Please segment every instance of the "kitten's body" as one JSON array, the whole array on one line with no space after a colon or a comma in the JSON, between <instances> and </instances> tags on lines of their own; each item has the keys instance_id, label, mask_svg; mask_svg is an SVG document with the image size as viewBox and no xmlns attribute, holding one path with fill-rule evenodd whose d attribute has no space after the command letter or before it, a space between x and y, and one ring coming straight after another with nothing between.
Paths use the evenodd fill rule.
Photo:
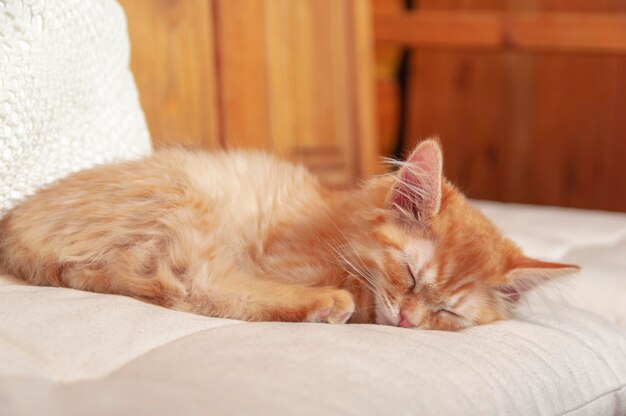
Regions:
<instances>
[{"instance_id":1,"label":"kitten's body","mask_svg":"<svg viewBox=\"0 0 626 416\"><path fill-rule=\"evenodd\" d=\"M441 178L439 159L438 207L430 206L422 193L416 205L403 199L414 189L398 189L407 178L388 176L374 179L363 186L349 191L327 191L302 167L279 161L265 154L240 152L198 153L168 149L143 160L105 166L77 173L40 192L7 214L0 223L0 261L5 269L31 283L127 295L174 309L234 319L343 322L373 322L429 328L454 329L507 316L507 292L519 290L505 278L527 260L514 245L501 236L482 215L468 206L463 196ZM563 266L537 263L523 265L525 270L541 267L547 270L566 270ZM457 311L448 316L433 308L454 302ZM426 153L437 143L427 141Z\"/></svg>"}]
</instances>

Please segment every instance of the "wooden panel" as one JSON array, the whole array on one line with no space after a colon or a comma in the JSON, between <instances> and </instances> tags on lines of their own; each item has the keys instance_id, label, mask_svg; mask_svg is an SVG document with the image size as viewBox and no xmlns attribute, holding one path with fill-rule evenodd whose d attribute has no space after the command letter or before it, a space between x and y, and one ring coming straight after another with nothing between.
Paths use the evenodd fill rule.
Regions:
<instances>
[{"instance_id":1,"label":"wooden panel","mask_svg":"<svg viewBox=\"0 0 626 416\"><path fill-rule=\"evenodd\" d=\"M293 70L294 62L297 66L299 61L296 57L297 52L293 50L294 44L293 40L294 30L291 20L294 13L290 0L269 0L266 6L267 42L268 62L271 66L268 76L269 90L269 105L276 116L272 118L270 127L274 148L280 155L289 155L292 151L292 146L298 141L302 140L302 137L296 134L296 129L301 126L311 126L313 122L310 109L306 104L310 103L310 90L302 91L294 91L294 87L297 83L294 77ZM302 76L307 79L311 79L312 65L300 65L306 73ZM306 34L310 32L310 28L305 25L300 30ZM308 42L302 44L300 50L309 48Z\"/></svg>"},{"instance_id":2,"label":"wooden panel","mask_svg":"<svg viewBox=\"0 0 626 416\"><path fill-rule=\"evenodd\" d=\"M400 111L400 98L397 77L403 50L402 45L377 42L374 48L376 67L375 65L376 97L376 115L378 138L378 153L388 155L393 154L397 145ZM371 0L372 14L390 14L402 12L404 0Z\"/></svg>"},{"instance_id":3,"label":"wooden panel","mask_svg":"<svg viewBox=\"0 0 626 416\"><path fill-rule=\"evenodd\" d=\"M370 16L367 2L343 0L303 0L295 2L288 0L216 0L217 32L224 142L229 146L271 149L282 156L304 162L327 183L340 185L351 183L356 176L371 170L376 153L372 119L371 50Z\"/></svg>"},{"instance_id":4,"label":"wooden panel","mask_svg":"<svg viewBox=\"0 0 626 416\"><path fill-rule=\"evenodd\" d=\"M607 203L603 208L611 210L617 210L626 211L626 196L624 190L626 182L626 163L624 162L626 158L626 121L624 117L624 109L626 109L626 72L626 59L620 59L616 64L615 70L617 75L615 82L615 87L614 91L615 99L612 110L612 119L611 123L613 127L610 138L610 142L606 149L607 150L605 162L608 166L608 175L609 180L607 192Z\"/></svg>"},{"instance_id":5,"label":"wooden panel","mask_svg":"<svg viewBox=\"0 0 626 416\"><path fill-rule=\"evenodd\" d=\"M626 196L617 189L626 181L626 165L622 162L626 149L626 120L621 115L626 107L626 58L621 50L608 48L602 39L603 27L597 31L589 26L588 39L601 45L582 44L579 38L575 43L584 49L558 49L569 53L546 53L506 52L510 45L479 50L462 48L454 42L415 50L412 65L409 135L412 142L431 134L440 134L446 151L446 174L473 197L506 201L560 205L626 211ZM445 2L458 9L500 9L525 7L529 10L568 10L564 2L548 1L496 3L488 0L456 2L451 0L447 2L422 1L421 7L438 8ZM597 1L586 9L604 13L621 6L609 1ZM572 6L585 10L584 4L572 1ZM541 27L538 33L549 33L548 27ZM612 56L601 51L621 52ZM556 43L563 47L563 42L557 39ZM593 50L593 54L579 52Z\"/></svg>"},{"instance_id":6,"label":"wooden panel","mask_svg":"<svg viewBox=\"0 0 626 416\"><path fill-rule=\"evenodd\" d=\"M360 0L136 0L124 0L134 45L133 66L151 131L157 143L179 143L206 147L253 148L269 150L288 158L304 162L328 184L349 185L361 174L376 170L376 144L374 132L373 107L371 15L368 2Z\"/></svg>"},{"instance_id":7,"label":"wooden panel","mask_svg":"<svg viewBox=\"0 0 626 416\"><path fill-rule=\"evenodd\" d=\"M373 116L375 112L374 99L374 72L373 67L374 59L373 48L374 44L373 37L372 16L369 2L360 0L349 0L348 5L349 46L350 69L347 75L347 82L352 84L352 93L349 101L352 110L353 126L352 144L358 157L355 175L359 177L382 172L382 167L379 163L379 155L376 141L377 135L377 130Z\"/></svg>"},{"instance_id":8,"label":"wooden panel","mask_svg":"<svg viewBox=\"0 0 626 416\"><path fill-rule=\"evenodd\" d=\"M436 46L486 48L501 48L531 50L568 50L601 52L626 53L626 14L545 13L525 12L442 12L424 11L402 14L376 15L374 21L378 41L396 42L419 46L429 47Z\"/></svg>"},{"instance_id":9,"label":"wooden panel","mask_svg":"<svg viewBox=\"0 0 626 416\"><path fill-rule=\"evenodd\" d=\"M347 115L348 103L348 93L345 82L347 60L346 51L345 11L343 2L325 1L269 1L268 6L268 45L273 59L269 61L270 83L270 104L272 108L272 120L273 138L280 153L303 162L331 183L346 183L352 175L352 160L350 156L350 139L351 131Z\"/></svg>"},{"instance_id":10,"label":"wooden panel","mask_svg":"<svg viewBox=\"0 0 626 416\"><path fill-rule=\"evenodd\" d=\"M626 2L623 0L596 0L592 1L586 0L544 0L540 2L541 10L552 11L565 11L588 12L619 12L623 13L626 12Z\"/></svg>"},{"instance_id":11,"label":"wooden panel","mask_svg":"<svg viewBox=\"0 0 626 416\"><path fill-rule=\"evenodd\" d=\"M466 192L475 197L489 199L506 200L509 177L508 166L511 132L517 127L510 124L514 110L512 93L506 71L506 60L497 54L488 52L477 54L440 51L420 51L414 55L410 97L408 135L411 146L419 139L434 135L440 135L445 153L445 173Z\"/></svg>"},{"instance_id":12,"label":"wooden panel","mask_svg":"<svg viewBox=\"0 0 626 416\"><path fill-rule=\"evenodd\" d=\"M563 56L555 55L543 58L536 63L536 90L534 104L534 122L529 138L529 149L526 168L520 174L527 178L528 190L524 198L532 202L598 208L609 207L608 200L616 184L610 172L611 159L623 159L618 154L612 153L612 144L617 138L615 113L620 110L615 99L618 94L625 94L626 90L618 90L617 80L625 75L618 72L625 58L613 57L591 60L584 56ZM567 67L567 76L562 75Z\"/></svg>"},{"instance_id":13,"label":"wooden panel","mask_svg":"<svg viewBox=\"0 0 626 416\"><path fill-rule=\"evenodd\" d=\"M227 147L238 147L272 149L268 101L267 69L264 14L265 10L265 0L214 0L216 25L215 30L220 89L220 104L223 139Z\"/></svg>"},{"instance_id":14,"label":"wooden panel","mask_svg":"<svg viewBox=\"0 0 626 416\"><path fill-rule=\"evenodd\" d=\"M626 2L622 0L514 0L414 0L414 2L420 9L449 11L453 10L460 11L497 11L501 10L520 11L554 11L577 12L626 12Z\"/></svg>"},{"instance_id":15,"label":"wooden panel","mask_svg":"<svg viewBox=\"0 0 626 416\"><path fill-rule=\"evenodd\" d=\"M213 42L211 27L212 11L209 2L202 0L120 0L127 16L131 45L131 64L140 95L141 102L153 140L156 145L179 143L210 148L218 145L219 130L217 108Z\"/></svg>"},{"instance_id":16,"label":"wooden panel","mask_svg":"<svg viewBox=\"0 0 626 416\"><path fill-rule=\"evenodd\" d=\"M547 56L531 60L520 54L438 52L430 51L417 53L414 63L415 82L411 94L409 134L413 141L434 134L440 134L446 152L445 173L473 197L506 201L569 206L626 211L626 197L618 189L626 180L626 167L622 161L626 152L626 122L621 115L625 107L626 85L624 78L626 59L621 57Z\"/></svg>"}]
</instances>

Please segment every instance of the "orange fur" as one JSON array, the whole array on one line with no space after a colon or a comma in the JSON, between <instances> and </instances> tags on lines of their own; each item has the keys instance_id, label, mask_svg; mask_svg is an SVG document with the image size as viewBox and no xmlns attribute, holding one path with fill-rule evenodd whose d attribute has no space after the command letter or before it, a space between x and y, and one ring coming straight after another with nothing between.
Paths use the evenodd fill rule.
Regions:
<instances>
[{"instance_id":1,"label":"orange fur","mask_svg":"<svg viewBox=\"0 0 626 416\"><path fill-rule=\"evenodd\" d=\"M99 167L76 173L41 191L8 213L0 222L0 262L5 270L33 284L58 286L126 295L167 307L212 316L249 320L344 322L372 322L410 327L452 330L508 317L520 293L544 279L576 270L574 266L530 260L442 177L442 154L437 141L428 140L420 144L396 174L372 178L355 190L331 191L323 188L304 168L276 160L265 154L240 152L205 153L163 149L147 159Z\"/></svg>"}]
</instances>

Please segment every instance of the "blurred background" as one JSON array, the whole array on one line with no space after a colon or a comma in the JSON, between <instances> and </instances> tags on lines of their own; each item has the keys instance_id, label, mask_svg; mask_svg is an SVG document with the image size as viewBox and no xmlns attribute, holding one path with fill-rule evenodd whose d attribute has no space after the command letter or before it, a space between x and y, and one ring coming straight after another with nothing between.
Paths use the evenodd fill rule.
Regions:
<instances>
[{"instance_id":1,"label":"blurred background","mask_svg":"<svg viewBox=\"0 0 626 416\"><path fill-rule=\"evenodd\" d=\"M471 197L501 201L626 211L626 0L120 0L127 14L132 50L131 63L155 146L177 144L205 148L261 148L304 163L331 186L350 186L363 176L384 172L381 156L403 156L419 139L438 134L444 147L446 175Z\"/></svg>"}]
</instances>

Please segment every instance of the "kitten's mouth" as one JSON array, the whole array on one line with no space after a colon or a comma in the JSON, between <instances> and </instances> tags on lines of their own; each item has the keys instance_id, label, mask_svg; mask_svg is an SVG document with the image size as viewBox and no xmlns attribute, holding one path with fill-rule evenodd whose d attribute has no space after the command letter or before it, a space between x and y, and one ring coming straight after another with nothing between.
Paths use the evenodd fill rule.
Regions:
<instances>
[{"instance_id":1,"label":"kitten's mouth","mask_svg":"<svg viewBox=\"0 0 626 416\"><path fill-rule=\"evenodd\" d=\"M404 313L401 312L400 314L400 318L401 318L397 324L398 327L409 328L413 328L417 325L415 325L406 317Z\"/></svg>"}]
</instances>

